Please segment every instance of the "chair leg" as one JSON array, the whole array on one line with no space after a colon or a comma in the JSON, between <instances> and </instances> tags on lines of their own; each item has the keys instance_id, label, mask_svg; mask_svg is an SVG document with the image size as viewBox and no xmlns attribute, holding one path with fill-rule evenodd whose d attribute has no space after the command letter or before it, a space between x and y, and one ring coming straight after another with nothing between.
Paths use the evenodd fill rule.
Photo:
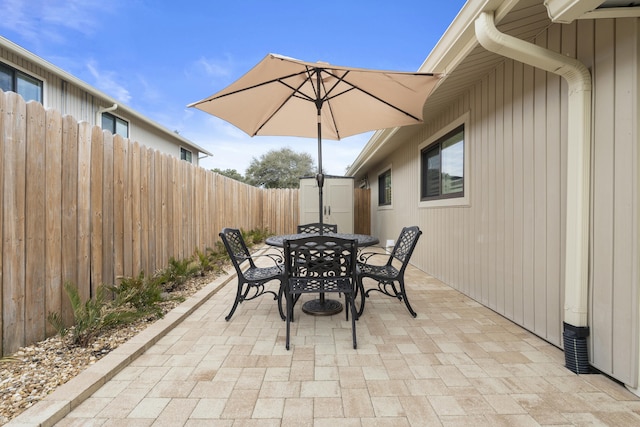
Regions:
<instances>
[{"instance_id":1,"label":"chair leg","mask_svg":"<svg viewBox=\"0 0 640 427\"><path fill-rule=\"evenodd\" d=\"M350 299L348 294L344 293L345 301L344 309L345 313L347 322L349 319L349 312L351 308L350 304L349 303Z\"/></svg>"},{"instance_id":2,"label":"chair leg","mask_svg":"<svg viewBox=\"0 0 640 427\"><path fill-rule=\"evenodd\" d=\"M290 348L290 323L292 315L293 310L292 307L292 297L290 293L286 292L286 300L287 304L286 311L287 311L286 318L286 349L289 350Z\"/></svg>"},{"instance_id":3,"label":"chair leg","mask_svg":"<svg viewBox=\"0 0 640 427\"><path fill-rule=\"evenodd\" d=\"M278 292L277 298L277 302L279 314L282 320L284 321L286 320L286 316L283 309L282 301L284 294L284 285L281 284L281 285Z\"/></svg>"},{"instance_id":4,"label":"chair leg","mask_svg":"<svg viewBox=\"0 0 640 427\"><path fill-rule=\"evenodd\" d=\"M352 313L352 317L351 321L352 325L352 332L353 348L355 349L357 348L356 327L357 314L356 311L355 302L352 294L348 299L349 304L348 306ZM345 309L346 311L346 306Z\"/></svg>"},{"instance_id":5,"label":"chair leg","mask_svg":"<svg viewBox=\"0 0 640 427\"><path fill-rule=\"evenodd\" d=\"M356 311L358 319L362 314L364 310L366 294L364 288L362 281L362 278L358 278L355 290L354 299L354 304L359 295L360 299L360 306Z\"/></svg>"},{"instance_id":6,"label":"chair leg","mask_svg":"<svg viewBox=\"0 0 640 427\"><path fill-rule=\"evenodd\" d=\"M407 308L411 314L414 318L417 317L417 313L414 311L409 302L408 299L405 289L404 281L405 280L401 279L399 281L401 294L405 304Z\"/></svg>"},{"instance_id":7,"label":"chair leg","mask_svg":"<svg viewBox=\"0 0 640 427\"><path fill-rule=\"evenodd\" d=\"M238 286L236 295L235 300L230 312L229 313L225 318L226 322L230 320L239 304L242 300L243 299L243 295L242 291L243 283L238 282Z\"/></svg>"}]
</instances>

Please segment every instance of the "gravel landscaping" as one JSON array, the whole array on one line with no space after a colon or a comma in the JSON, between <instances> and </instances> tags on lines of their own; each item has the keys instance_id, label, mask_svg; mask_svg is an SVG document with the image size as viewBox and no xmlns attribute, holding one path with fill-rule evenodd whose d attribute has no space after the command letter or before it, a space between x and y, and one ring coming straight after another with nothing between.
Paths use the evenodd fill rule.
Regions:
<instances>
[{"instance_id":1,"label":"gravel landscaping","mask_svg":"<svg viewBox=\"0 0 640 427\"><path fill-rule=\"evenodd\" d=\"M139 320L134 323L104 331L89 347L69 346L67 341L56 335L38 343L22 348L11 356L0 359L0 425L5 424L81 372L157 320L157 318ZM220 273L211 272L205 275L192 278L171 292L171 296L187 298L214 280ZM182 302L173 298L161 304L165 314Z\"/></svg>"}]
</instances>

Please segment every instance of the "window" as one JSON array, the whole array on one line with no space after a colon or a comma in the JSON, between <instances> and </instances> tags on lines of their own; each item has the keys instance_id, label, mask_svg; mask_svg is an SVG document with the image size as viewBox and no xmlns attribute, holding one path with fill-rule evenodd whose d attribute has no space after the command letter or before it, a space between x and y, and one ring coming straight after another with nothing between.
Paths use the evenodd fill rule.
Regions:
<instances>
[{"instance_id":1,"label":"window","mask_svg":"<svg viewBox=\"0 0 640 427\"><path fill-rule=\"evenodd\" d=\"M36 101L42 103L43 87L43 82L25 73L3 63L0 63L0 89L6 92L11 91L18 93L26 101Z\"/></svg>"},{"instance_id":2,"label":"window","mask_svg":"<svg viewBox=\"0 0 640 427\"><path fill-rule=\"evenodd\" d=\"M464 171L465 167L464 156L464 125L461 125L421 150L421 186L420 195L422 201L449 198L464 197Z\"/></svg>"},{"instance_id":3,"label":"window","mask_svg":"<svg viewBox=\"0 0 640 427\"><path fill-rule=\"evenodd\" d=\"M124 120L109 113L102 113L102 129L109 131L114 135L119 135L125 138L129 137L128 130L129 126L128 122Z\"/></svg>"},{"instance_id":4,"label":"window","mask_svg":"<svg viewBox=\"0 0 640 427\"><path fill-rule=\"evenodd\" d=\"M378 177L378 206L387 206L391 205L392 198L391 185L391 168L382 173Z\"/></svg>"},{"instance_id":5,"label":"window","mask_svg":"<svg viewBox=\"0 0 640 427\"><path fill-rule=\"evenodd\" d=\"M183 160L188 161L186 162L192 163L192 152L186 149L181 147L180 150L180 159Z\"/></svg>"}]
</instances>

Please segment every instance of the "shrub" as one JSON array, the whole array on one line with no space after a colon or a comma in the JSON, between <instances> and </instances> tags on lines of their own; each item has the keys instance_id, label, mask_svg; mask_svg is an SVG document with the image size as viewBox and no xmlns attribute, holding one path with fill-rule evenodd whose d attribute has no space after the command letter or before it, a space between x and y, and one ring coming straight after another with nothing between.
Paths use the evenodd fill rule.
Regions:
<instances>
[{"instance_id":1,"label":"shrub","mask_svg":"<svg viewBox=\"0 0 640 427\"><path fill-rule=\"evenodd\" d=\"M163 301L162 294L162 285L160 281L157 277L146 278L143 271L137 277L129 278L123 278L118 286L110 286L106 288L114 293L114 299L112 303L115 306L130 306L138 312L140 317L150 315L162 317L163 313L162 307L158 304Z\"/></svg>"},{"instance_id":2,"label":"shrub","mask_svg":"<svg viewBox=\"0 0 640 427\"><path fill-rule=\"evenodd\" d=\"M106 301L106 287L102 285L97 287L96 295L83 303L75 286L69 282L65 282L64 288L70 300L73 312L74 320L74 328L66 328L60 313L49 313L48 321L62 337L66 337L71 330L70 340L72 345L88 346L91 341L105 329L121 324L128 323L139 317L137 311L129 305L119 306Z\"/></svg>"}]
</instances>

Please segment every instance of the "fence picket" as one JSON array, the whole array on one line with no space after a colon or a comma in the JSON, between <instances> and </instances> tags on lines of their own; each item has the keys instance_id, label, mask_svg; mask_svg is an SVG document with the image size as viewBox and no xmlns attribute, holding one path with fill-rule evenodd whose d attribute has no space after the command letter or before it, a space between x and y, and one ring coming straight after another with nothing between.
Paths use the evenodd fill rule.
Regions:
<instances>
[{"instance_id":1,"label":"fence picket","mask_svg":"<svg viewBox=\"0 0 640 427\"><path fill-rule=\"evenodd\" d=\"M100 282L108 285L112 285L116 283L115 278L114 225L114 148L113 135L109 132L98 130L102 133L103 151L103 177L102 200L103 205L102 220L103 231L102 240L102 263L103 267Z\"/></svg>"},{"instance_id":2,"label":"fence picket","mask_svg":"<svg viewBox=\"0 0 640 427\"><path fill-rule=\"evenodd\" d=\"M149 255L149 202L149 181L149 163L148 151L145 146L141 146L140 151L140 215L140 242L139 246L140 250L140 270L144 271L145 275L149 273L150 260Z\"/></svg>"},{"instance_id":3,"label":"fence picket","mask_svg":"<svg viewBox=\"0 0 640 427\"><path fill-rule=\"evenodd\" d=\"M91 280L90 285L90 294L95 296L96 288L103 282L104 272L103 256L104 250L104 226L103 222L104 202L103 191L105 178L104 169L104 152L103 148L104 144L102 131L96 127L92 127L91 132L90 202L90 218L91 222L90 247L90 264L91 268L90 275Z\"/></svg>"},{"instance_id":4,"label":"fence picket","mask_svg":"<svg viewBox=\"0 0 640 427\"><path fill-rule=\"evenodd\" d=\"M26 201L25 212L26 216L25 243L25 264L25 331L25 342L31 342L45 339L46 318L45 313L45 270L40 266L45 258L45 187L45 112L43 107L40 103L30 102L26 106L26 149L25 153L26 169Z\"/></svg>"},{"instance_id":5,"label":"fence picket","mask_svg":"<svg viewBox=\"0 0 640 427\"><path fill-rule=\"evenodd\" d=\"M129 203L130 211L129 219L131 235L129 248L131 253L131 269L127 272L127 276L132 276L136 272L141 271L141 224L140 209L141 205L140 182L140 146L137 142L133 142L130 146L130 151L129 178L130 182L129 189L130 199Z\"/></svg>"},{"instance_id":6,"label":"fence picket","mask_svg":"<svg viewBox=\"0 0 640 427\"><path fill-rule=\"evenodd\" d=\"M4 190L3 186L4 184L4 162L1 160L4 159L6 142L10 132L12 132L13 126L10 125L10 117L7 109L8 97L9 95L1 91L0 92L0 189ZM4 298L0 302L0 330L0 348L2 354L9 353L8 349L5 349L5 345L4 328L5 324L4 317ZM1 227L0 229L0 254L4 254L4 235L1 235ZM4 219L4 208L0 210L0 228L3 223ZM2 297L4 297L4 284L0 274L0 288L2 292ZM2 271L3 263L3 256L0 256L0 272ZM0 200L4 200L4 192L0 196Z\"/></svg>"},{"instance_id":7,"label":"fence picket","mask_svg":"<svg viewBox=\"0 0 640 427\"><path fill-rule=\"evenodd\" d=\"M124 255L124 217L125 187L126 178L125 169L125 150L124 141L121 136L115 135L113 139L114 149L113 163L114 175L114 194L113 205L114 231L114 276L117 283L119 278L125 275Z\"/></svg>"},{"instance_id":8,"label":"fence picket","mask_svg":"<svg viewBox=\"0 0 640 427\"><path fill-rule=\"evenodd\" d=\"M62 312L62 283L62 231L61 227L62 209L62 116L57 110L46 110L45 157L46 164L45 169L46 190L45 203L46 226L44 267L45 271L45 316L51 312L58 313ZM51 335L56 331L47 323L46 328L46 335Z\"/></svg>"},{"instance_id":9,"label":"fence picket","mask_svg":"<svg viewBox=\"0 0 640 427\"><path fill-rule=\"evenodd\" d=\"M78 141L77 145L78 157L77 211L78 215L77 222L77 280L75 284L78 288L80 297L85 300L92 296L93 287L91 283L90 265L91 241L91 138L91 127L88 122L82 122L78 123Z\"/></svg>"},{"instance_id":10,"label":"fence picket","mask_svg":"<svg viewBox=\"0 0 640 427\"><path fill-rule=\"evenodd\" d=\"M6 98L5 113L5 125L9 125L8 131L4 133L3 207L4 211L3 236L4 243L2 257L3 305L3 349L14 351L18 348L17 343L24 342L25 320L24 306L25 302L25 249L24 244L25 212L25 165L26 145L25 124L26 106L23 99L10 92Z\"/></svg>"}]
</instances>

